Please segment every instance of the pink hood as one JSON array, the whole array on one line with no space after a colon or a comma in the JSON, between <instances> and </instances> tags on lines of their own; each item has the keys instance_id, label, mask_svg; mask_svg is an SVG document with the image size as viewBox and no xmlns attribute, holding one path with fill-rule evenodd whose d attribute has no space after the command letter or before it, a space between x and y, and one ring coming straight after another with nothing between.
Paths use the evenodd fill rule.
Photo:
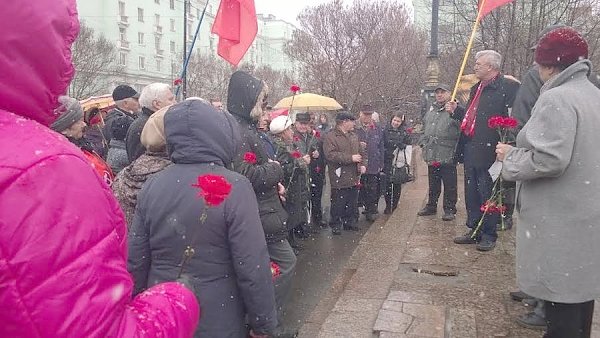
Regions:
<instances>
[{"instance_id":1,"label":"pink hood","mask_svg":"<svg viewBox=\"0 0 600 338\"><path fill-rule=\"evenodd\" d=\"M47 126L56 118L52 111L57 105L57 97L65 93L74 74L70 47L79 32L79 26L75 1L71 0L38 0L34 1L4 1L0 13L0 68L0 108L37 121Z\"/></svg>"},{"instance_id":2,"label":"pink hood","mask_svg":"<svg viewBox=\"0 0 600 338\"><path fill-rule=\"evenodd\" d=\"M70 57L70 46L78 31L75 0L38 0L34 1L4 1L0 16L0 166L0 302L0 337L191 337L199 318L199 308L194 294L179 283L166 283L154 286L132 299L132 279L126 268L127 253L126 230L123 214L108 187L94 171L78 148L46 127L54 118L52 112L59 94L63 93L73 73Z\"/></svg>"}]
</instances>

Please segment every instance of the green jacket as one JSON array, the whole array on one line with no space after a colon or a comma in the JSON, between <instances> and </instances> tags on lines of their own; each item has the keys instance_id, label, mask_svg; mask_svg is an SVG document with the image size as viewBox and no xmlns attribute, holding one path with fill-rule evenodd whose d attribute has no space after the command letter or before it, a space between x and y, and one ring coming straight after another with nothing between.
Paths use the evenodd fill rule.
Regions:
<instances>
[{"instance_id":1,"label":"green jacket","mask_svg":"<svg viewBox=\"0 0 600 338\"><path fill-rule=\"evenodd\" d=\"M423 150L423 158L429 165L434 162L438 162L442 164L450 164L455 163L455 154L460 135L460 125L464 115L464 109L458 106L453 115L444 110L444 106L434 103L424 117L424 133L420 139L419 144Z\"/></svg>"}]
</instances>

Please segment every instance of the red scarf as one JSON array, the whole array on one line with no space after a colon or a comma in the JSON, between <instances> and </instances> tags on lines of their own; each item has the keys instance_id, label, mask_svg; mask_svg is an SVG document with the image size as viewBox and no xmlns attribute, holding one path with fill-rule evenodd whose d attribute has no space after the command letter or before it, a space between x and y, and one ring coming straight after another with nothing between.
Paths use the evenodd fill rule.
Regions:
<instances>
[{"instance_id":1,"label":"red scarf","mask_svg":"<svg viewBox=\"0 0 600 338\"><path fill-rule=\"evenodd\" d=\"M475 125L477 113L477 109L479 105L480 97L485 87L495 80L496 80L497 76L489 80L481 81L471 102L467 110L464 118L461 124L461 130L466 136L473 137L475 132Z\"/></svg>"}]
</instances>

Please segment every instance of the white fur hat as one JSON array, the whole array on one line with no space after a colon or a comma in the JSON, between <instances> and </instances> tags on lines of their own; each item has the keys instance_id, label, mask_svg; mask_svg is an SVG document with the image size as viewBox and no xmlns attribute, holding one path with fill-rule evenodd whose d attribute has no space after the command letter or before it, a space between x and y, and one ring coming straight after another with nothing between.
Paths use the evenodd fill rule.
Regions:
<instances>
[{"instance_id":1,"label":"white fur hat","mask_svg":"<svg viewBox=\"0 0 600 338\"><path fill-rule=\"evenodd\" d=\"M269 128L272 134L278 134L284 131L290 127L292 126L292 121L290 117L288 116L281 115L272 120L270 124Z\"/></svg>"}]
</instances>

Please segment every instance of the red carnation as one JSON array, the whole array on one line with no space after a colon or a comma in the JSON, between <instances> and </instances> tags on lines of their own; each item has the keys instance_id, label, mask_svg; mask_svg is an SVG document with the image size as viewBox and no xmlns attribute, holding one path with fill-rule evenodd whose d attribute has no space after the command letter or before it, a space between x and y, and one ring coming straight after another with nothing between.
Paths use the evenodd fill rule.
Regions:
<instances>
[{"instance_id":1,"label":"red carnation","mask_svg":"<svg viewBox=\"0 0 600 338\"><path fill-rule=\"evenodd\" d=\"M320 173L321 171L321 167L320 166L316 166L314 170L315 170L316 173Z\"/></svg>"},{"instance_id":2,"label":"red carnation","mask_svg":"<svg viewBox=\"0 0 600 338\"><path fill-rule=\"evenodd\" d=\"M433 161L431 164L432 167L437 168L441 167L441 163L437 161Z\"/></svg>"},{"instance_id":3,"label":"red carnation","mask_svg":"<svg viewBox=\"0 0 600 338\"><path fill-rule=\"evenodd\" d=\"M255 153L251 152L246 152L244 155L244 162L251 164L256 164L257 162L257 158Z\"/></svg>"},{"instance_id":4,"label":"red carnation","mask_svg":"<svg viewBox=\"0 0 600 338\"><path fill-rule=\"evenodd\" d=\"M503 127L509 129L513 129L517 128L518 124L518 122L515 118L511 117L505 117L503 120Z\"/></svg>"},{"instance_id":5,"label":"red carnation","mask_svg":"<svg viewBox=\"0 0 600 338\"><path fill-rule=\"evenodd\" d=\"M293 139L294 142L299 142L300 140L300 138L298 136L294 136Z\"/></svg>"},{"instance_id":6,"label":"red carnation","mask_svg":"<svg viewBox=\"0 0 600 338\"><path fill-rule=\"evenodd\" d=\"M291 153L291 156L296 159L298 159L302 157L302 155L299 151L295 151Z\"/></svg>"},{"instance_id":7,"label":"red carnation","mask_svg":"<svg viewBox=\"0 0 600 338\"><path fill-rule=\"evenodd\" d=\"M410 128L408 128L406 129L407 133L412 134L414 130L411 126Z\"/></svg>"},{"instance_id":8,"label":"red carnation","mask_svg":"<svg viewBox=\"0 0 600 338\"><path fill-rule=\"evenodd\" d=\"M373 130L374 128L375 130L375 124L372 124L368 127Z\"/></svg>"},{"instance_id":9,"label":"red carnation","mask_svg":"<svg viewBox=\"0 0 600 338\"><path fill-rule=\"evenodd\" d=\"M295 94L301 90L301 88L297 85L293 84L295 85L293 85L290 87L290 91L294 93Z\"/></svg>"},{"instance_id":10,"label":"red carnation","mask_svg":"<svg viewBox=\"0 0 600 338\"><path fill-rule=\"evenodd\" d=\"M356 187L360 190L362 187L363 186L361 182L358 182L356 185Z\"/></svg>"},{"instance_id":11,"label":"red carnation","mask_svg":"<svg viewBox=\"0 0 600 338\"><path fill-rule=\"evenodd\" d=\"M314 137L319 138L321 137L321 135L320 131L316 130L314 132Z\"/></svg>"},{"instance_id":12,"label":"red carnation","mask_svg":"<svg viewBox=\"0 0 600 338\"><path fill-rule=\"evenodd\" d=\"M196 184L192 184L192 186L200 189L198 196L203 198L207 206L217 206L221 204L228 196L231 191L232 187L230 183L223 176L217 175L208 174L204 175L198 176L198 181Z\"/></svg>"},{"instance_id":13,"label":"red carnation","mask_svg":"<svg viewBox=\"0 0 600 338\"><path fill-rule=\"evenodd\" d=\"M273 280L274 280L281 275L281 273L279 265L276 263L271 261L270 263L270 267L272 275Z\"/></svg>"},{"instance_id":14,"label":"red carnation","mask_svg":"<svg viewBox=\"0 0 600 338\"><path fill-rule=\"evenodd\" d=\"M178 78L179 79L175 79L173 82L173 85L176 86L178 86L182 84L182 79Z\"/></svg>"},{"instance_id":15,"label":"red carnation","mask_svg":"<svg viewBox=\"0 0 600 338\"><path fill-rule=\"evenodd\" d=\"M488 123L488 127L492 129L502 128L502 127L504 123L504 117L502 116L497 115L489 118Z\"/></svg>"}]
</instances>

